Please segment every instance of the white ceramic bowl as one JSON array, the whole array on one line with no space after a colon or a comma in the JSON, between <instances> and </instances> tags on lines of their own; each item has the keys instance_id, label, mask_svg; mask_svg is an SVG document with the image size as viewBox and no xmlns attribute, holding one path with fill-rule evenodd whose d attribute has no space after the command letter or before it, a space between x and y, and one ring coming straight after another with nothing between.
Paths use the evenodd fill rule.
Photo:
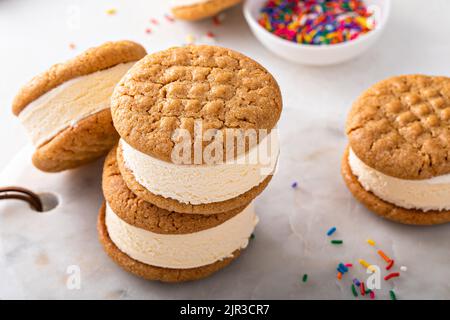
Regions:
<instances>
[{"instance_id":1,"label":"white ceramic bowl","mask_svg":"<svg viewBox=\"0 0 450 320\"><path fill-rule=\"evenodd\" d=\"M283 39L271 33L261 26L258 22L259 11L267 0L246 0L243 7L244 15L252 31L258 40L267 48L279 56L290 61L301 64L321 66L336 64L350 60L361 54L376 42L384 29L390 14L391 0L366 0L364 4L374 9L376 25L375 29L361 36L354 40L342 43L330 45L316 45L299 44Z\"/></svg>"}]
</instances>

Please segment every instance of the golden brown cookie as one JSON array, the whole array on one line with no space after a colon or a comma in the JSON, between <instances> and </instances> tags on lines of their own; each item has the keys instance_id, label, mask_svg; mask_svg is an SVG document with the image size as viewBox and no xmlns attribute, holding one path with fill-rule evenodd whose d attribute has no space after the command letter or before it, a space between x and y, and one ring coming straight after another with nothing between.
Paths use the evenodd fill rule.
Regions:
<instances>
[{"instance_id":1,"label":"golden brown cookie","mask_svg":"<svg viewBox=\"0 0 450 320\"><path fill-rule=\"evenodd\" d=\"M233 210L219 214L208 215L182 214L162 209L136 196L126 185L121 175L117 164L115 147L107 156L104 164L102 185L104 194L106 201L115 213L123 220L129 224L155 233L166 234L186 234L208 229L219 225L243 211L245 207L240 207Z\"/></svg>"},{"instance_id":2,"label":"golden brown cookie","mask_svg":"<svg viewBox=\"0 0 450 320\"><path fill-rule=\"evenodd\" d=\"M74 58L63 63L56 64L46 71L35 77L22 87L17 94L13 101L12 108L14 114L17 115L31 102L35 100L45 93L69 80L85 75L109 68L121 63L137 61L146 55L145 49L140 45L131 41L119 41L115 42L107 42L97 47L91 48L82 53Z\"/></svg>"},{"instance_id":3,"label":"golden brown cookie","mask_svg":"<svg viewBox=\"0 0 450 320\"><path fill-rule=\"evenodd\" d=\"M181 282L185 281L196 280L207 277L225 267L231 263L235 259L239 256L241 250L236 250L231 258L227 258L209 265L195 268L185 269L174 269L157 267L145 264L133 259L123 252L113 243L108 234L105 222L105 204L103 204L99 212L97 227L99 239L107 254L121 267L127 271L148 280L157 280L165 282Z\"/></svg>"},{"instance_id":4,"label":"golden brown cookie","mask_svg":"<svg viewBox=\"0 0 450 320\"><path fill-rule=\"evenodd\" d=\"M346 130L351 148L360 159L369 166L387 175L403 179L425 179L450 173L450 78L419 75L406 75L391 78L377 83L361 95L353 105L347 120Z\"/></svg>"},{"instance_id":5,"label":"golden brown cookie","mask_svg":"<svg viewBox=\"0 0 450 320\"><path fill-rule=\"evenodd\" d=\"M424 212L419 210L415 210L402 208L382 200L371 192L365 190L359 182L356 176L352 172L348 162L349 148L346 148L342 161L341 172L347 186L355 198L359 200L363 204L370 210L382 217L387 219L405 224L418 225L432 225L446 223L450 222L450 211L430 211Z\"/></svg>"},{"instance_id":6,"label":"golden brown cookie","mask_svg":"<svg viewBox=\"0 0 450 320\"><path fill-rule=\"evenodd\" d=\"M119 137L112 123L110 108L88 113L79 119L73 119L69 125L63 127L44 141L35 143L37 149L33 156L33 162L36 167L44 171L53 172L74 168L92 161L105 154L117 142ZM121 64L132 63L145 56L146 52L142 45L129 41L119 41L117 42L108 42L98 47L89 49L78 56L66 62L54 65L50 69L35 77L21 88L14 100L12 109L15 115L21 117L25 109L32 103L39 100L46 94L53 94L53 89L60 90L67 83L80 77L85 76L117 66ZM44 116L45 122L50 117ZM32 119L34 114L27 118ZM60 107L66 106L60 103ZM40 111L41 117L44 111ZM47 121L59 121L53 119Z\"/></svg>"},{"instance_id":7,"label":"golden brown cookie","mask_svg":"<svg viewBox=\"0 0 450 320\"><path fill-rule=\"evenodd\" d=\"M133 174L124 164L124 163L120 145L117 149L117 158L118 166L124 181L132 192L139 197L159 207L167 210L181 213L206 215L222 213L232 211L246 206L266 188L272 177L272 175L268 175L261 183L240 196L225 201L196 205L182 203L174 199L166 198L162 196L154 194L137 182Z\"/></svg>"},{"instance_id":8,"label":"golden brown cookie","mask_svg":"<svg viewBox=\"0 0 450 320\"><path fill-rule=\"evenodd\" d=\"M171 10L174 16L179 19L192 21L214 16L220 12L241 2L243 0L208 0L204 1L199 1L199 3L195 3L188 5L174 6Z\"/></svg>"},{"instance_id":9,"label":"golden brown cookie","mask_svg":"<svg viewBox=\"0 0 450 320\"><path fill-rule=\"evenodd\" d=\"M148 55L136 64L133 68L116 86L111 101L111 107L114 124L121 137L135 149L164 161L171 162L171 154L176 141L173 135L177 129L186 129L194 138L194 124L204 130L212 129L222 132L225 137L227 129L254 129L259 133L258 129L271 130L278 121L282 108L281 94L277 83L270 73L256 62L240 53L225 48L203 45L172 48L167 50ZM194 151L194 139L191 139L191 150ZM212 141L203 141L203 147L207 146ZM223 147L225 158L227 146L224 142Z\"/></svg>"},{"instance_id":10,"label":"golden brown cookie","mask_svg":"<svg viewBox=\"0 0 450 320\"><path fill-rule=\"evenodd\" d=\"M109 109L99 112L80 121L76 126L67 128L54 137L50 142L38 148L35 152L32 157L33 164L42 171L51 172L56 172L77 167L90 162L104 155L117 142L119 137L112 123L111 114Z\"/></svg>"}]
</instances>

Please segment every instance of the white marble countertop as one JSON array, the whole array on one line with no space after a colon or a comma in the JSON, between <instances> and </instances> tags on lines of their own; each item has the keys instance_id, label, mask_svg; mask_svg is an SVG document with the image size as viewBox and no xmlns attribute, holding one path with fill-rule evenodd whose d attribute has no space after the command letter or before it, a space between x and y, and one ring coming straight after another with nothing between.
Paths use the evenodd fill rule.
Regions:
<instances>
[{"instance_id":1,"label":"white marble countertop","mask_svg":"<svg viewBox=\"0 0 450 320\"><path fill-rule=\"evenodd\" d=\"M56 192L62 200L58 209L43 215L28 213L24 205L11 201L0 206L0 298L22 297L30 298L350 298L349 277L338 283L335 279L335 266L339 261L355 263L359 257L376 264L382 262L365 242L368 237L372 238L401 265L408 266L408 271L397 280L384 284L378 298L387 298L389 288L394 287L399 298L450 298L450 281L448 245L450 241L450 225L428 228L402 226L375 217L353 200L340 178L339 161L346 142L343 130L346 115L353 100L366 88L381 79L398 74L421 73L436 75L450 75L448 59L450 55L450 21L447 16L450 6L447 0L431 0L426 2L419 0L395 0L390 21L384 34L377 45L367 53L351 63L324 68L313 68L289 64L268 52L254 39L243 18L240 7L228 11L222 25L216 27L210 20L193 24L178 22L172 23L163 18L168 9L160 6L160 1L63 1L2 0L0 4L0 100L3 107L0 111L0 128L3 151L0 156L2 185L9 183L22 183L41 192ZM279 126L281 137L282 154L279 171L268 188L255 204L262 220L256 231L256 237L245 254L226 270L204 281L171 286L143 281L120 270L101 251L93 226L101 197L98 180L100 163L59 175L47 175L33 170L28 161L30 149L24 148L27 141L23 129L10 112L10 103L18 87L31 77L55 62L66 59L83 50L107 40L129 39L141 42L151 52L183 43L188 33L202 39L209 30L216 34L217 44L238 50L254 58L270 70L279 82L284 100L284 110ZM67 290L67 268L70 264L80 266L83 281L80 290ZM344 246L331 246L325 232L334 225L339 229L335 236L344 240ZM355 265L354 276L364 276L363 269ZM310 280L304 285L299 279L306 272ZM117 9L116 15L110 16L104 12L111 8ZM300 187L294 191L289 186L295 179ZM23 150L11 164L6 166L21 149ZM151 18L159 19L158 26L150 22ZM69 49L69 43L75 43L76 49Z\"/></svg>"}]
</instances>

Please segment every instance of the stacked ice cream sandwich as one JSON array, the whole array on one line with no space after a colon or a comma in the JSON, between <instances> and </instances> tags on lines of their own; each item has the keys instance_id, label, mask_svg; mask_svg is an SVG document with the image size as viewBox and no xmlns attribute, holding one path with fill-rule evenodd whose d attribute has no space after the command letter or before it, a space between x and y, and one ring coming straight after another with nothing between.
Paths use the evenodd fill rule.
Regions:
<instances>
[{"instance_id":1,"label":"stacked ice cream sandwich","mask_svg":"<svg viewBox=\"0 0 450 320\"><path fill-rule=\"evenodd\" d=\"M109 256L124 269L147 279L174 282L198 279L208 276L232 262L248 244L258 220L252 202L267 186L276 167L279 151L275 126L280 116L282 105L280 90L274 78L260 65L246 56L228 49L210 46L190 46L171 49L146 56L132 67L115 88L111 101L111 108L114 125L121 138L117 147L107 156L103 174L103 190L106 202L100 210L98 227L100 240Z\"/></svg>"}]
</instances>

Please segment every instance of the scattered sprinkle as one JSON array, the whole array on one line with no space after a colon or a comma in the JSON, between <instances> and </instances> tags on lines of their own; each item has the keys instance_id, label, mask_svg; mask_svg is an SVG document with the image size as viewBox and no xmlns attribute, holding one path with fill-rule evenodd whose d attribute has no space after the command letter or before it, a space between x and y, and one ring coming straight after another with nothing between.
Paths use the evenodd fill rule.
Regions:
<instances>
[{"instance_id":1,"label":"scattered sprinkle","mask_svg":"<svg viewBox=\"0 0 450 320\"><path fill-rule=\"evenodd\" d=\"M349 263L348 263L344 265L348 268L349 267L353 267L353 264Z\"/></svg>"},{"instance_id":2,"label":"scattered sprinkle","mask_svg":"<svg viewBox=\"0 0 450 320\"><path fill-rule=\"evenodd\" d=\"M352 292L354 297L357 297L358 295L356 288L354 284L352 284L351 287Z\"/></svg>"},{"instance_id":3,"label":"scattered sprinkle","mask_svg":"<svg viewBox=\"0 0 450 320\"><path fill-rule=\"evenodd\" d=\"M334 227L330 228L327 232L327 236L331 236L337 229L336 227Z\"/></svg>"},{"instance_id":4,"label":"scattered sprinkle","mask_svg":"<svg viewBox=\"0 0 450 320\"><path fill-rule=\"evenodd\" d=\"M360 281L356 278L354 278L353 281L354 284L359 287L360 285Z\"/></svg>"},{"instance_id":5,"label":"scattered sprinkle","mask_svg":"<svg viewBox=\"0 0 450 320\"><path fill-rule=\"evenodd\" d=\"M362 296L365 296L366 292L364 282L361 282L360 285L360 291Z\"/></svg>"},{"instance_id":6,"label":"scattered sprinkle","mask_svg":"<svg viewBox=\"0 0 450 320\"><path fill-rule=\"evenodd\" d=\"M117 10L113 8L109 9L106 10L106 14L111 15L115 15L117 12Z\"/></svg>"},{"instance_id":7,"label":"scattered sprinkle","mask_svg":"<svg viewBox=\"0 0 450 320\"><path fill-rule=\"evenodd\" d=\"M396 272L392 273L391 273L385 276L384 279L386 281L391 280L389 279L395 278L400 276L400 273Z\"/></svg>"},{"instance_id":8,"label":"scattered sprinkle","mask_svg":"<svg viewBox=\"0 0 450 320\"><path fill-rule=\"evenodd\" d=\"M331 240L331 244L343 244L343 240Z\"/></svg>"},{"instance_id":9,"label":"scattered sprinkle","mask_svg":"<svg viewBox=\"0 0 450 320\"><path fill-rule=\"evenodd\" d=\"M255 239L255 235L253 232L250 237L251 240Z\"/></svg>"},{"instance_id":10,"label":"scattered sprinkle","mask_svg":"<svg viewBox=\"0 0 450 320\"><path fill-rule=\"evenodd\" d=\"M157 19L153 18L152 19L151 17L150 22L155 25L159 25L159 21Z\"/></svg>"},{"instance_id":11,"label":"scattered sprinkle","mask_svg":"<svg viewBox=\"0 0 450 320\"><path fill-rule=\"evenodd\" d=\"M306 274L304 274L302 278L302 280L305 284L306 283L308 279L308 275Z\"/></svg>"},{"instance_id":12,"label":"scattered sprinkle","mask_svg":"<svg viewBox=\"0 0 450 320\"><path fill-rule=\"evenodd\" d=\"M373 14L366 7L363 0L331 0L327 1L319 0L300 0L296 1L288 0L268 0L260 12L258 23L270 32L279 37L293 42L312 45L335 44L353 40L364 34L374 29L375 25Z\"/></svg>"},{"instance_id":13,"label":"scattered sprinkle","mask_svg":"<svg viewBox=\"0 0 450 320\"><path fill-rule=\"evenodd\" d=\"M391 261L391 257L390 259L382 250L378 250L377 253L388 263L392 262Z\"/></svg>"},{"instance_id":14,"label":"scattered sprinkle","mask_svg":"<svg viewBox=\"0 0 450 320\"><path fill-rule=\"evenodd\" d=\"M185 39L187 44L193 44L195 42L195 38L192 34L188 34Z\"/></svg>"},{"instance_id":15,"label":"scattered sprinkle","mask_svg":"<svg viewBox=\"0 0 450 320\"><path fill-rule=\"evenodd\" d=\"M402 272L406 272L408 270L406 266L401 266L400 269Z\"/></svg>"},{"instance_id":16,"label":"scattered sprinkle","mask_svg":"<svg viewBox=\"0 0 450 320\"><path fill-rule=\"evenodd\" d=\"M395 292L392 290L389 291L390 295L390 299L393 300L397 300Z\"/></svg>"},{"instance_id":17,"label":"scattered sprinkle","mask_svg":"<svg viewBox=\"0 0 450 320\"><path fill-rule=\"evenodd\" d=\"M171 22L175 22L175 19L171 16L169 14L165 14L164 16L167 21Z\"/></svg>"},{"instance_id":18,"label":"scattered sprinkle","mask_svg":"<svg viewBox=\"0 0 450 320\"><path fill-rule=\"evenodd\" d=\"M375 246L375 241L371 239L367 239L367 243L372 246Z\"/></svg>"},{"instance_id":19,"label":"scattered sprinkle","mask_svg":"<svg viewBox=\"0 0 450 320\"><path fill-rule=\"evenodd\" d=\"M341 269L337 271L343 270L340 272L344 271L342 272L344 273L348 272L348 268L342 263L341 262L338 266L338 269Z\"/></svg>"},{"instance_id":20,"label":"scattered sprinkle","mask_svg":"<svg viewBox=\"0 0 450 320\"><path fill-rule=\"evenodd\" d=\"M74 43L70 43L69 46L70 49L73 50L77 47L76 46Z\"/></svg>"},{"instance_id":21,"label":"scattered sprinkle","mask_svg":"<svg viewBox=\"0 0 450 320\"><path fill-rule=\"evenodd\" d=\"M145 33L149 34L153 32L152 31L150 28L146 28Z\"/></svg>"},{"instance_id":22,"label":"scattered sprinkle","mask_svg":"<svg viewBox=\"0 0 450 320\"><path fill-rule=\"evenodd\" d=\"M220 25L221 24L217 16L215 16L211 19L213 20L213 24L216 25Z\"/></svg>"},{"instance_id":23,"label":"scattered sprinkle","mask_svg":"<svg viewBox=\"0 0 450 320\"><path fill-rule=\"evenodd\" d=\"M206 36L210 38L214 38L215 36L213 32L209 31L210 32L207 32Z\"/></svg>"},{"instance_id":24,"label":"scattered sprinkle","mask_svg":"<svg viewBox=\"0 0 450 320\"><path fill-rule=\"evenodd\" d=\"M337 275L337 279L340 280L342 279L342 272L338 272Z\"/></svg>"},{"instance_id":25,"label":"scattered sprinkle","mask_svg":"<svg viewBox=\"0 0 450 320\"><path fill-rule=\"evenodd\" d=\"M395 261L394 260L390 260L387 266L386 265L386 270L390 270L394 265Z\"/></svg>"},{"instance_id":26,"label":"scattered sprinkle","mask_svg":"<svg viewBox=\"0 0 450 320\"><path fill-rule=\"evenodd\" d=\"M291 185L291 187L295 189L296 188L298 187L298 184L295 180Z\"/></svg>"},{"instance_id":27,"label":"scattered sprinkle","mask_svg":"<svg viewBox=\"0 0 450 320\"><path fill-rule=\"evenodd\" d=\"M373 266L363 259L359 259L359 263L364 267L367 269L371 270L373 273L374 269L373 271Z\"/></svg>"},{"instance_id":28,"label":"scattered sprinkle","mask_svg":"<svg viewBox=\"0 0 450 320\"><path fill-rule=\"evenodd\" d=\"M375 293L372 289L369 294L369 295L371 299L375 299Z\"/></svg>"},{"instance_id":29,"label":"scattered sprinkle","mask_svg":"<svg viewBox=\"0 0 450 320\"><path fill-rule=\"evenodd\" d=\"M226 18L226 14L224 13L220 13L220 14L213 17L212 16L212 21L214 25L218 26L222 24L222 23L225 19Z\"/></svg>"}]
</instances>

